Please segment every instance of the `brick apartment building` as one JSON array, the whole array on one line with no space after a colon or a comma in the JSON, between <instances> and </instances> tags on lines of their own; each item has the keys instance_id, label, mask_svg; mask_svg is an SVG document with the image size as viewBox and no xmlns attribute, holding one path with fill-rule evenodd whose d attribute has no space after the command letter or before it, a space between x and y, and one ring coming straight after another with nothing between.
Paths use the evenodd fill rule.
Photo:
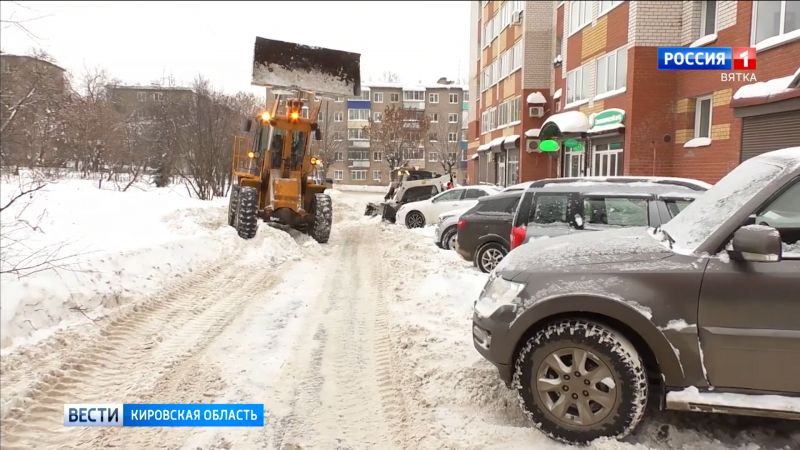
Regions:
<instances>
[{"instance_id":1,"label":"brick apartment building","mask_svg":"<svg viewBox=\"0 0 800 450\"><path fill-rule=\"evenodd\" d=\"M455 153L456 166L452 169L454 176L460 181L466 180L466 146L465 119L467 90L462 86L442 80L438 84L413 86L396 83L370 83L363 85L361 97L346 99L340 98L327 102L319 118L324 137L326 129L332 134L336 151L333 163L325 174L339 184L388 185L390 178L389 168L382 151L370 147L369 137L364 129L371 119L379 122L385 109L390 106L402 108L407 115L426 115L430 121L429 135L424 138L422 147L408 150L404 157L408 161L407 166L442 173L447 172L440 162L440 154Z\"/></svg>"},{"instance_id":2,"label":"brick apartment building","mask_svg":"<svg viewBox=\"0 0 800 450\"><path fill-rule=\"evenodd\" d=\"M70 93L64 69L54 63L30 56L6 54L0 54L0 123L2 123L2 139L0 139L0 153L3 165L52 163L57 164L49 153L58 144L61 137L61 130L57 129L56 115L67 99Z\"/></svg>"},{"instance_id":3,"label":"brick apartment building","mask_svg":"<svg viewBox=\"0 0 800 450\"><path fill-rule=\"evenodd\" d=\"M690 177L715 182L746 158L758 153L800 143L800 91L797 78L800 58L800 2L782 1L660 1L572 1L564 2L524 2L522 28L550 29L553 52L537 60L526 51L521 71L544 60L551 64L551 83L532 94L520 88L513 95L523 95L527 101L519 113L539 114L543 107L544 117L516 130L521 137L520 179L526 180L552 176L596 175L650 175ZM756 79L769 85L756 85L741 75L731 80L717 71L658 71L657 48L669 46L757 47ZM496 144L496 131L484 134L482 117L493 104L482 98L474 103L476 111L470 134L470 182L495 182L504 180L481 175L481 151ZM508 2L483 2L473 14L472 28L479 29L488 17L490 21ZM536 22L527 10L552 4L551 24ZM479 81L480 69L492 65L497 52L481 53L470 78ZM538 141L551 138L559 142L561 149L548 155L538 152Z\"/></svg>"}]
</instances>

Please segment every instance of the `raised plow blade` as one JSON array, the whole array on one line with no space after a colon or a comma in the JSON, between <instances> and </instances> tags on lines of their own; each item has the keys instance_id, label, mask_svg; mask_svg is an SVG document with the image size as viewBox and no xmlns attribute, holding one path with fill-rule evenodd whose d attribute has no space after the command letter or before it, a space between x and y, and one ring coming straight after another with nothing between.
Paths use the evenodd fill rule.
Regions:
<instances>
[{"instance_id":1,"label":"raised plow blade","mask_svg":"<svg viewBox=\"0 0 800 450\"><path fill-rule=\"evenodd\" d=\"M359 96L361 92L360 85L360 54L256 37L254 50L252 84L279 90L298 90L333 96Z\"/></svg>"}]
</instances>

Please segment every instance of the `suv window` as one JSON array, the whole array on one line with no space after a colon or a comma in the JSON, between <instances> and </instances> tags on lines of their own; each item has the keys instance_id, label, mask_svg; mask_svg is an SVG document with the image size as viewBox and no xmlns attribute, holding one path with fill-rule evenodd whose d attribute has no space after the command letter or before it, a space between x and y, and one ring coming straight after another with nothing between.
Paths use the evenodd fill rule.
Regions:
<instances>
[{"instance_id":1,"label":"suv window","mask_svg":"<svg viewBox=\"0 0 800 450\"><path fill-rule=\"evenodd\" d=\"M795 182L795 184L781 194L759 213L756 216L756 224L768 225L778 230L783 242L783 251L785 257L800 258L800 182Z\"/></svg>"},{"instance_id":2,"label":"suv window","mask_svg":"<svg viewBox=\"0 0 800 450\"><path fill-rule=\"evenodd\" d=\"M483 213L498 213L513 214L515 211L520 198L519 196L511 196L502 198L487 200L480 203L476 212Z\"/></svg>"},{"instance_id":3,"label":"suv window","mask_svg":"<svg viewBox=\"0 0 800 450\"><path fill-rule=\"evenodd\" d=\"M647 226L648 222L647 199L641 198L605 197L586 197L584 200L584 223L588 225L636 226Z\"/></svg>"},{"instance_id":4,"label":"suv window","mask_svg":"<svg viewBox=\"0 0 800 450\"><path fill-rule=\"evenodd\" d=\"M488 195L488 193L480 189L467 189L467 190L466 194L464 198L469 200L470 199L477 199Z\"/></svg>"},{"instance_id":5,"label":"suv window","mask_svg":"<svg viewBox=\"0 0 800 450\"><path fill-rule=\"evenodd\" d=\"M566 194L559 194L555 195L547 194L538 194L534 196L535 203L529 223L541 224L562 223L567 223L568 198Z\"/></svg>"},{"instance_id":6,"label":"suv window","mask_svg":"<svg viewBox=\"0 0 800 450\"><path fill-rule=\"evenodd\" d=\"M404 203L407 203L416 201L425 200L433 196L438 192L435 186L418 186L416 187L411 187L405 192L401 201Z\"/></svg>"},{"instance_id":7,"label":"suv window","mask_svg":"<svg viewBox=\"0 0 800 450\"><path fill-rule=\"evenodd\" d=\"M461 189L459 190L452 190L446 191L438 196L432 201L436 202L451 201L456 201L460 200L465 190Z\"/></svg>"},{"instance_id":8,"label":"suv window","mask_svg":"<svg viewBox=\"0 0 800 450\"><path fill-rule=\"evenodd\" d=\"M675 216L691 203L691 200L681 199L663 199L671 218Z\"/></svg>"}]
</instances>

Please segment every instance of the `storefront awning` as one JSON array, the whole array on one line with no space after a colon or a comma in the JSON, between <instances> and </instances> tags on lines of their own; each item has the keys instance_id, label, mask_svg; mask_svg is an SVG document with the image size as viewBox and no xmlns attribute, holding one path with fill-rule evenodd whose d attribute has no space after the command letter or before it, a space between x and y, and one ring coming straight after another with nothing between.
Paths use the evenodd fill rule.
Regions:
<instances>
[{"instance_id":1,"label":"storefront awning","mask_svg":"<svg viewBox=\"0 0 800 450\"><path fill-rule=\"evenodd\" d=\"M503 150L515 150L519 149L519 145L520 135L510 135L505 138L503 142Z\"/></svg>"},{"instance_id":2,"label":"storefront awning","mask_svg":"<svg viewBox=\"0 0 800 450\"><path fill-rule=\"evenodd\" d=\"M553 99L556 100L560 99L562 94L562 89L560 88L558 89L557 89L553 95Z\"/></svg>"},{"instance_id":3,"label":"storefront awning","mask_svg":"<svg viewBox=\"0 0 800 450\"><path fill-rule=\"evenodd\" d=\"M484 144L480 145L477 149L477 152L481 152L486 151L490 149L490 144L486 143L488 144Z\"/></svg>"},{"instance_id":4,"label":"storefront awning","mask_svg":"<svg viewBox=\"0 0 800 450\"><path fill-rule=\"evenodd\" d=\"M586 132L590 127L588 117L583 113L579 111L569 111L552 115L543 123L540 133L540 137L544 139L557 135L572 134L578 134Z\"/></svg>"},{"instance_id":5,"label":"storefront awning","mask_svg":"<svg viewBox=\"0 0 800 450\"><path fill-rule=\"evenodd\" d=\"M744 85L737 90L732 99L731 106L735 108L739 107L770 103L797 97L800 97L800 90L798 87L798 80L800 80L800 67L796 72L792 75L755 83Z\"/></svg>"},{"instance_id":6,"label":"storefront awning","mask_svg":"<svg viewBox=\"0 0 800 450\"><path fill-rule=\"evenodd\" d=\"M540 132L540 128L533 128L535 129L530 129L525 131L525 136L529 138L535 138L539 137Z\"/></svg>"},{"instance_id":7,"label":"storefront awning","mask_svg":"<svg viewBox=\"0 0 800 450\"><path fill-rule=\"evenodd\" d=\"M489 144L491 151L496 152L500 152L502 149L503 143L505 138L504 137L500 137L491 141Z\"/></svg>"},{"instance_id":8,"label":"storefront awning","mask_svg":"<svg viewBox=\"0 0 800 450\"><path fill-rule=\"evenodd\" d=\"M479 155L480 154L476 153L470 157L470 159L475 160L479 158Z\"/></svg>"}]
</instances>

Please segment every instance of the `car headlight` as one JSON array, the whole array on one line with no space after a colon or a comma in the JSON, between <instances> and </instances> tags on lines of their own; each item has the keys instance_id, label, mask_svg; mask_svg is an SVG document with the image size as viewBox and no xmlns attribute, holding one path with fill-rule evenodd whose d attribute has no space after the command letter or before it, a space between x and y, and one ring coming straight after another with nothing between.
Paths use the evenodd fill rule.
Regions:
<instances>
[{"instance_id":1,"label":"car headlight","mask_svg":"<svg viewBox=\"0 0 800 450\"><path fill-rule=\"evenodd\" d=\"M496 275L492 275L480 295L474 306L474 310L477 315L484 318L488 318L497 311L500 307L507 306L514 310L516 309L518 295L524 287L524 284L510 281Z\"/></svg>"}]
</instances>

